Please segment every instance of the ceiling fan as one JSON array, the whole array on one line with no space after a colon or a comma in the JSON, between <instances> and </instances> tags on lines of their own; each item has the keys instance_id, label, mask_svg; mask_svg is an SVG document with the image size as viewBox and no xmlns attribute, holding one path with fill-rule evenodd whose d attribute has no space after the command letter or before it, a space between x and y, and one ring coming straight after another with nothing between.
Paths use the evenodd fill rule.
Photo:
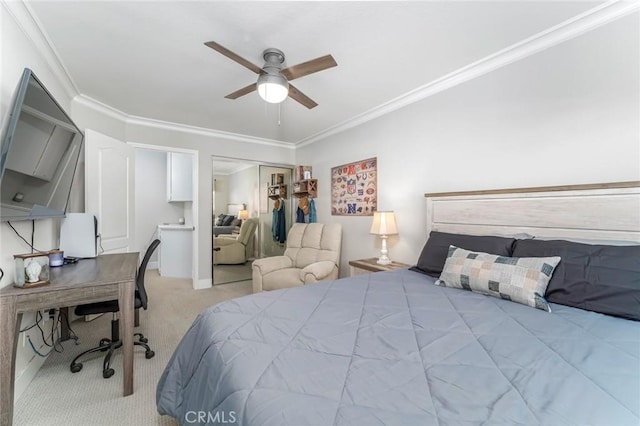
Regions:
<instances>
[{"instance_id":1,"label":"ceiling fan","mask_svg":"<svg viewBox=\"0 0 640 426\"><path fill-rule=\"evenodd\" d=\"M317 103L289 83L289 81L336 66L338 65L330 54L293 66L282 68L285 59L284 52L274 48L269 48L263 51L264 66L261 68L215 42L209 41L204 44L259 75L257 82L249 85L225 96L228 99L235 99L257 90L262 99L270 103L281 103L288 96L310 109L318 105Z\"/></svg>"}]
</instances>

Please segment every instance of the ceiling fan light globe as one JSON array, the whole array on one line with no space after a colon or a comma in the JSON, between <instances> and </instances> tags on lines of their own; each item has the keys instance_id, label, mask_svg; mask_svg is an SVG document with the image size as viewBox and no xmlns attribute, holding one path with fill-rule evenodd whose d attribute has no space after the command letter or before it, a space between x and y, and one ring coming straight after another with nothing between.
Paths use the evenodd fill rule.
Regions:
<instances>
[{"instance_id":1,"label":"ceiling fan light globe","mask_svg":"<svg viewBox=\"0 0 640 426\"><path fill-rule=\"evenodd\" d=\"M257 84L257 90L261 98L268 103L280 103L287 99L289 87L287 80L281 75L262 74L258 79Z\"/></svg>"}]
</instances>

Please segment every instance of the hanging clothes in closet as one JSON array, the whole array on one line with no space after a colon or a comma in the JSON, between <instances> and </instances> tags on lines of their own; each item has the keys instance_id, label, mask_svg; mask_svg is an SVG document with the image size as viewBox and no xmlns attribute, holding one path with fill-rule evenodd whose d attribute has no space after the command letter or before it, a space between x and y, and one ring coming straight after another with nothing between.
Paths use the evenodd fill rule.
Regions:
<instances>
[{"instance_id":1,"label":"hanging clothes in closet","mask_svg":"<svg viewBox=\"0 0 640 426\"><path fill-rule=\"evenodd\" d=\"M305 223L305 216L309 214L309 201L307 197L303 197L299 199L298 207L296 213L296 222L299 223Z\"/></svg>"},{"instance_id":2,"label":"hanging clothes in closet","mask_svg":"<svg viewBox=\"0 0 640 426\"><path fill-rule=\"evenodd\" d=\"M309 223L316 223L317 221L317 215L315 205L313 198L312 197L309 201Z\"/></svg>"},{"instance_id":3,"label":"hanging clothes in closet","mask_svg":"<svg viewBox=\"0 0 640 426\"><path fill-rule=\"evenodd\" d=\"M274 241L275 241L281 244L284 244L286 240L286 224L285 203L283 199L278 199L274 204L273 214L272 221L272 234Z\"/></svg>"}]
</instances>

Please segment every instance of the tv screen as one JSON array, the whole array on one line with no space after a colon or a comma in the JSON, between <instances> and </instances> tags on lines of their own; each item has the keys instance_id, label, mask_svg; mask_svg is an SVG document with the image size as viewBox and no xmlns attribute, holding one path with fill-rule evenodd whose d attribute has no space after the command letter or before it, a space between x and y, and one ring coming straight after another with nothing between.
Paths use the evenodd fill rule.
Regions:
<instances>
[{"instance_id":1,"label":"tv screen","mask_svg":"<svg viewBox=\"0 0 640 426\"><path fill-rule=\"evenodd\" d=\"M0 221L40 219L58 217L64 217L83 141L83 134L47 90L30 69L25 69L14 95L2 129L0 155Z\"/></svg>"}]
</instances>

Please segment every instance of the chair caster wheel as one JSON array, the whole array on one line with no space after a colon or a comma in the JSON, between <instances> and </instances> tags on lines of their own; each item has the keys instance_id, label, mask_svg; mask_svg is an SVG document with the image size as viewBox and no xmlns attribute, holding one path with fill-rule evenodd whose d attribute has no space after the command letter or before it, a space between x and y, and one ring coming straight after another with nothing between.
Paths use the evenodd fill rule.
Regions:
<instances>
[{"instance_id":1,"label":"chair caster wheel","mask_svg":"<svg viewBox=\"0 0 640 426\"><path fill-rule=\"evenodd\" d=\"M72 373L76 373L82 370L83 366L83 364L81 363L75 363L70 366L70 370Z\"/></svg>"},{"instance_id":2,"label":"chair caster wheel","mask_svg":"<svg viewBox=\"0 0 640 426\"><path fill-rule=\"evenodd\" d=\"M107 379L113 376L115 372L114 369L108 368L110 369L103 370L103 378Z\"/></svg>"},{"instance_id":3,"label":"chair caster wheel","mask_svg":"<svg viewBox=\"0 0 640 426\"><path fill-rule=\"evenodd\" d=\"M139 340L140 342L144 343L148 343L148 339L144 337L140 337Z\"/></svg>"},{"instance_id":4,"label":"chair caster wheel","mask_svg":"<svg viewBox=\"0 0 640 426\"><path fill-rule=\"evenodd\" d=\"M146 359L150 359L154 357L155 356L155 352L151 350L145 352L145 357Z\"/></svg>"}]
</instances>

